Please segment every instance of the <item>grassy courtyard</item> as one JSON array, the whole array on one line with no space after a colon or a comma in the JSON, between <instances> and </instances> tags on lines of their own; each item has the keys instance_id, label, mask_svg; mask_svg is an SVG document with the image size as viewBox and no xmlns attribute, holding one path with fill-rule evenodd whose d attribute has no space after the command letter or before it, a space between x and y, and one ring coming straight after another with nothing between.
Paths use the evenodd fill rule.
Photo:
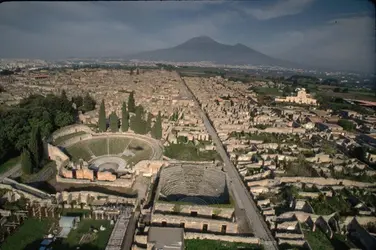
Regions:
<instances>
[{"instance_id":1,"label":"grassy courtyard","mask_svg":"<svg viewBox=\"0 0 376 250\"><path fill-rule=\"evenodd\" d=\"M235 249L254 250L262 250L263 248L262 246L258 245L249 244L243 243L229 242L213 240L204 240L192 239L190 240L185 240L185 249L188 250L208 250L206 249L215 250L231 250Z\"/></svg>"},{"instance_id":2,"label":"grassy courtyard","mask_svg":"<svg viewBox=\"0 0 376 250\"><path fill-rule=\"evenodd\" d=\"M170 158L178 160L187 161L206 161L221 160L221 158L218 153L214 150L204 151L200 152L196 146L192 143L188 142L190 143L186 143L172 144L166 147L165 148L164 155L165 155Z\"/></svg>"},{"instance_id":3,"label":"grassy courtyard","mask_svg":"<svg viewBox=\"0 0 376 250\"><path fill-rule=\"evenodd\" d=\"M77 249L78 245L80 250L88 250L105 249L113 228L110 224L110 222L105 220L87 220L85 219L80 222L77 229L73 230L69 233L68 237L61 242L57 242L53 247L54 250L58 250ZM104 231L100 231L99 229L101 225L107 229ZM92 232L91 228L95 228L99 231L96 233Z\"/></svg>"},{"instance_id":4,"label":"grassy courtyard","mask_svg":"<svg viewBox=\"0 0 376 250\"><path fill-rule=\"evenodd\" d=\"M1 246L2 250L34 250L39 248L39 245L44 235L48 234L48 232L52 225L53 221L45 219L46 220L40 220L32 218L29 218L10 236L6 238L5 242Z\"/></svg>"}]
</instances>

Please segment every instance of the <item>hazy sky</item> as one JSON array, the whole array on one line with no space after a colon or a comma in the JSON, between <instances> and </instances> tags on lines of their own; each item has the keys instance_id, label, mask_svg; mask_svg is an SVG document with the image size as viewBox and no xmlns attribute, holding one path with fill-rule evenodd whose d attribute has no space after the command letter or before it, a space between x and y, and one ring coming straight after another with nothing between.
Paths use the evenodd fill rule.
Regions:
<instances>
[{"instance_id":1,"label":"hazy sky","mask_svg":"<svg viewBox=\"0 0 376 250\"><path fill-rule=\"evenodd\" d=\"M242 43L268 55L295 61L324 66L332 66L343 69L372 70L375 66L375 30L374 7L369 0L267 0L265 1L175 2L170 1L164 2L55 2L6 2L0 4L0 58L58 58L96 56L119 56L141 51L163 48L174 46L196 36L207 35L220 42L228 44Z\"/></svg>"}]
</instances>

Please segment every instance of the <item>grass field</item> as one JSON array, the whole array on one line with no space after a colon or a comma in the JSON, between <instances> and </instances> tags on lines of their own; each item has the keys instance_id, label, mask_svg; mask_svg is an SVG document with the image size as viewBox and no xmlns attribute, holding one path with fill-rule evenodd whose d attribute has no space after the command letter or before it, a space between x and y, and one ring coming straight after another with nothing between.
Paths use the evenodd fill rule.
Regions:
<instances>
[{"instance_id":1,"label":"grass field","mask_svg":"<svg viewBox=\"0 0 376 250\"><path fill-rule=\"evenodd\" d=\"M134 165L141 161L141 160L145 160L150 159L150 158L152 154L152 150L148 145L147 147L142 150L143 151L138 151L134 152L135 154L135 156L134 156L127 160L130 162Z\"/></svg>"},{"instance_id":2,"label":"grass field","mask_svg":"<svg viewBox=\"0 0 376 250\"><path fill-rule=\"evenodd\" d=\"M78 136L87 134L87 133L83 131L79 131L81 132L78 132L70 134L60 137L55 140L54 139L54 144L57 145L58 145L67 140L75 137Z\"/></svg>"},{"instance_id":3,"label":"grass field","mask_svg":"<svg viewBox=\"0 0 376 250\"><path fill-rule=\"evenodd\" d=\"M60 250L75 249L79 246L79 250L105 249L113 228L110 224L110 222L105 220L87 220L85 219L80 222L77 229L73 230L69 233L68 238L64 239L61 244L57 244L53 246L53 250ZM89 234L92 239L91 241L86 242L79 244L81 237L85 234ZM98 229L98 233L91 233L90 227ZM101 225L107 229L104 231L100 231L99 229Z\"/></svg>"},{"instance_id":4,"label":"grass field","mask_svg":"<svg viewBox=\"0 0 376 250\"><path fill-rule=\"evenodd\" d=\"M51 220L40 220L32 218L28 218L24 223L24 224L19 227L16 232L14 232L11 236L7 237L5 241L1 246L1 250L34 250L39 248L39 245L44 235L48 234L48 231L52 225L53 221Z\"/></svg>"},{"instance_id":5,"label":"grass field","mask_svg":"<svg viewBox=\"0 0 376 250\"><path fill-rule=\"evenodd\" d=\"M253 89L257 94L266 95L276 96L280 96L282 95L282 91L281 93L278 88L261 87L256 87Z\"/></svg>"},{"instance_id":6,"label":"grass field","mask_svg":"<svg viewBox=\"0 0 376 250\"><path fill-rule=\"evenodd\" d=\"M20 162L21 157L19 156L16 157L11 159L10 159L4 163L3 162L0 166L0 174L1 174L7 171L13 167L19 162Z\"/></svg>"},{"instance_id":7,"label":"grass field","mask_svg":"<svg viewBox=\"0 0 376 250\"><path fill-rule=\"evenodd\" d=\"M190 240L185 240L185 249L188 250L209 250L207 249L214 250L227 250L240 249L255 250L259 250L263 249L263 247L258 245L247 244L243 243L229 242L213 240L204 240L192 239Z\"/></svg>"},{"instance_id":8,"label":"grass field","mask_svg":"<svg viewBox=\"0 0 376 250\"><path fill-rule=\"evenodd\" d=\"M165 148L164 155L165 155L170 158L178 160L189 161L207 161L220 160L221 158L215 150L200 152L194 145L190 143L186 144L180 143L182 144L172 144L166 147Z\"/></svg>"},{"instance_id":9,"label":"grass field","mask_svg":"<svg viewBox=\"0 0 376 250\"><path fill-rule=\"evenodd\" d=\"M129 138L110 138L109 141L109 148L110 154L120 154L124 151L128 144L129 144L130 140Z\"/></svg>"},{"instance_id":10,"label":"grass field","mask_svg":"<svg viewBox=\"0 0 376 250\"><path fill-rule=\"evenodd\" d=\"M91 155L90 154L86 148L86 142L79 142L75 144L66 148L65 148L68 153L72 158L72 162L76 162L81 158L87 161L91 159Z\"/></svg>"},{"instance_id":11,"label":"grass field","mask_svg":"<svg viewBox=\"0 0 376 250\"><path fill-rule=\"evenodd\" d=\"M108 154L107 149L108 151L107 147L108 145L107 140L106 138L102 139L104 138L100 139L95 139L89 140L86 142L88 146L94 154L95 156L99 156L106 155Z\"/></svg>"}]
</instances>

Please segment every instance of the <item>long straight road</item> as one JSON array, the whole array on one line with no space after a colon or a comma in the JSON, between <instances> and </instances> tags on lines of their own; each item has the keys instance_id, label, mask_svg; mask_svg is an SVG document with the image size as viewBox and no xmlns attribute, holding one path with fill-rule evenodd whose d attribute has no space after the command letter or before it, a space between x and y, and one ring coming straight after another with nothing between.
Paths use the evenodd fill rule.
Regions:
<instances>
[{"instance_id":1,"label":"long straight road","mask_svg":"<svg viewBox=\"0 0 376 250\"><path fill-rule=\"evenodd\" d=\"M236 168L230 160L228 155L222 144L222 143L216 131L210 122L206 114L201 107L198 100L185 82L182 77L181 80L185 86L188 92L197 105L200 115L204 122L206 128L216 146L216 150L220 155L224 163L225 168L232 184L233 193L236 193L235 198L238 207L243 208L249 224L253 231L256 237L258 237L263 241L264 249L273 249L278 250L278 247L270 231L251 196L248 190L245 186L243 182L238 173Z\"/></svg>"}]
</instances>

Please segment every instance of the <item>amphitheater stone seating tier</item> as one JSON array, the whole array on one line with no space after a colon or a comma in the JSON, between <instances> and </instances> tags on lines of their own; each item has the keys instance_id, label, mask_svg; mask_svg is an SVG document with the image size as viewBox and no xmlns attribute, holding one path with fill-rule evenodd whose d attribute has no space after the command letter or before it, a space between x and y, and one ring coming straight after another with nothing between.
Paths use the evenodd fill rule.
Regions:
<instances>
[{"instance_id":1,"label":"amphitheater stone seating tier","mask_svg":"<svg viewBox=\"0 0 376 250\"><path fill-rule=\"evenodd\" d=\"M227 203L229 199L228 189L226 183L226 174L213 166L209 167L201 164L197 165L189 164L176 164L162 169L160 180L160 198L169 201L181 201L198 204L210 204Z\"/></svg>"},{"instance_id":2,"label":"amphitheater stone seating tier","mask_svg":"<svg viewBox=\"0 0 376 250\"><path fill-rule=\"evenodd\" d=\"M121 169L125 169L124 165L134 165L143 160L160 159L162 156L162 149L153 139L131 134L133 135L101 135L82 140L68 146L63 149L69 155L71 160L76 163L81 159L88 162L94 161L98 158L101 158L106 156L111 157L117 157L122 158L124 163L119 164L120 160L108 162L115 166L107 166L112 169L116 169L115 162L119 167Z\"/></svg>"}]
</instances>

